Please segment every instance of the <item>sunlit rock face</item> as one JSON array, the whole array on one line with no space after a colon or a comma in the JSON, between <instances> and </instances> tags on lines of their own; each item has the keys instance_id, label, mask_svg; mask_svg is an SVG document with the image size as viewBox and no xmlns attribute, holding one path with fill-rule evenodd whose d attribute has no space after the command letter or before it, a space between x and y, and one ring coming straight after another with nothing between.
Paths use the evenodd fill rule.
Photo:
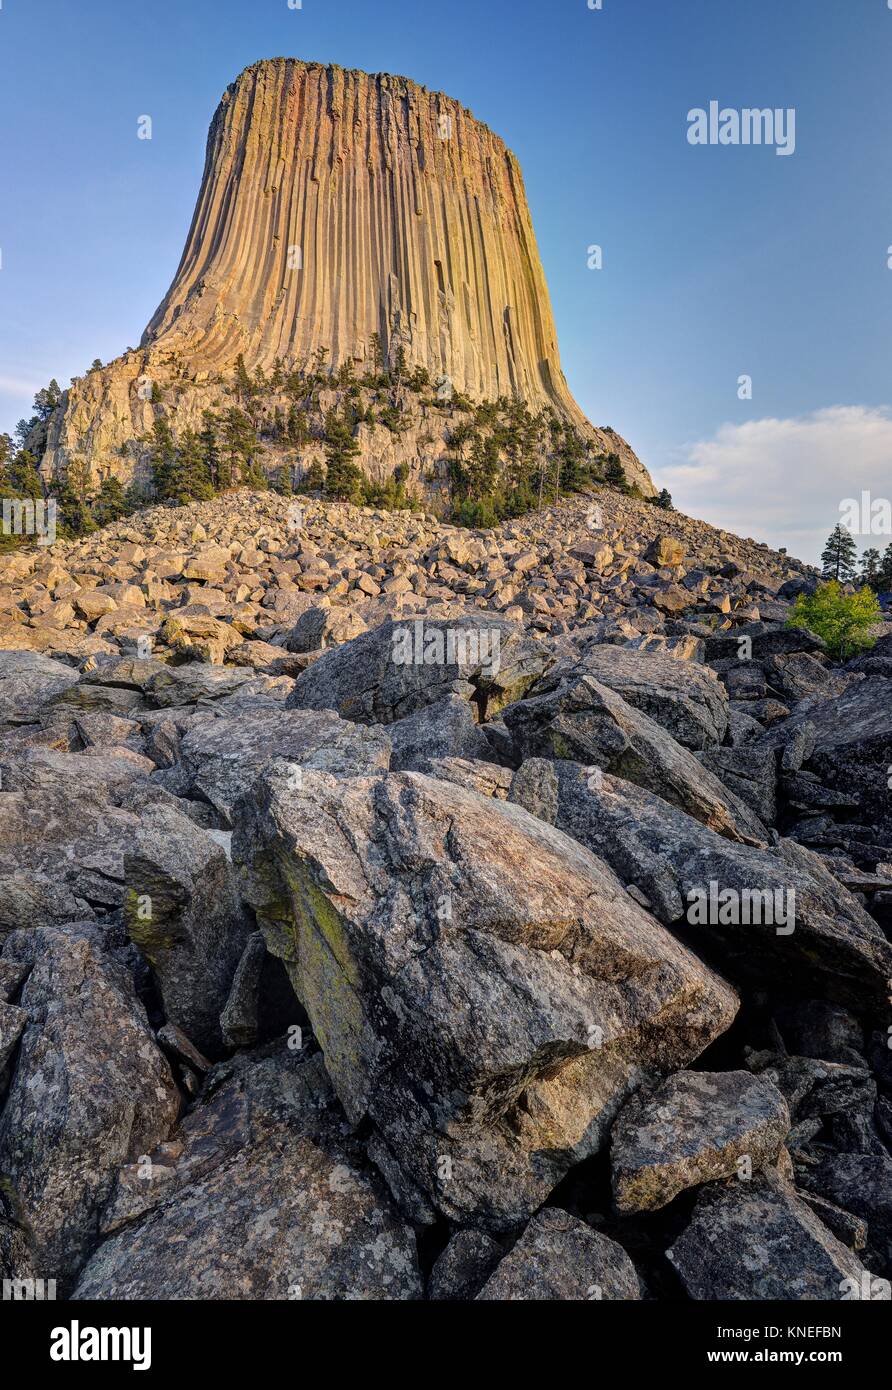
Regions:
<instances>
[{"instance_id":1,"label":"sunlit rock face","mask_svg":"<svg viewBox=\"0 0 892 1390\"><path fill-rule=\"evenodd\" d=\"M457 390L488 398L515 391L531 402L549 402L578 415L561 376L554 325L519 166L502 141L453 100L403 79L277 59L250 67L225 94L212 123L203 182L186 248L174 283L146 332L144 344L175 339L180 350L201 356L208 367L231 363L240 351L250 363L270 366L278 355L301 360L324 344L335 363L350 355L364 361L374 331L387 346L404 345L411 360L450 378Z\"/></svg>"},{"instance_id":2,"label":"sunlit rock face","mask_svg":"<svg viewBox=\"0 0 892 1390\"><path fill-rule=\"evenodd\" d=\"M199 426L202 409L214 404L240 353L249 369L310 365L321 347L333 367L352 358L359 373L373 366L377 333L385 366L403 350L408 366L425 366L432 379L476 400L518 395L534 410L549 405L595 442L599 452L620 454L629 480L652 494L648 473L618 434L591 426L574 402L561 370L555 326L519 164L500 138L454 100L403 78L277 58L254 64L226 90L211 124L203 180L182 260L170 289L143 335L141 346L76 383L50 425L43 472L58 472L74 454L88 458L95 474L132 472L120 449L150 429L156 414L150 383L159 384L173 429ZM410 434L425 438L430 426L420 420Z\"/></svg>"}]
</instances>

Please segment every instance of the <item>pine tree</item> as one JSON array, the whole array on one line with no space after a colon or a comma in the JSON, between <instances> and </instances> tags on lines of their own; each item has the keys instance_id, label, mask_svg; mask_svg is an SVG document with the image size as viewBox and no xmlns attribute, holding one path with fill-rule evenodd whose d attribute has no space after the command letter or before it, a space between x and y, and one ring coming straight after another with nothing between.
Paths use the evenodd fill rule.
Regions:
<instances>
[{"instance_id":1,"label":"pine tree","mask_svg":"<svg viewBox=\"0 0 892 1390\"><path fill-rule=\"evenodd\" d=\"M93 506L93 513L97 523L101 526L107 525L127 515L129 509L124 490L119 480L114 477L107 477L102 481Z\"/></svg>"},{"instance_id":2,"label":"pine tree","mask_svg":"<svg viewBox=\"0 0 892 1390\"><path fill-rule=\"evenodd\" d=\"M66 529L76 536L83 536L96 529L96 523L91 507L92 480L89 463L85 459L75 458L69 459L58 497L58 504L62 522Z\"/></svg>"},{"instance_id":3,"label":"pine tree","mask_svg":"<svg viewBox=\"0 0 892 1390\"><path fill-rule=\"evenodd\" d=\"M61 402L61 388L54 377L47 387L38 392L34 399L34 413L39 416L40 420L45 422Z\"/></svg>"},{"instance_id":4,"label":"pine tree","mask_svg":"<svg viewBox=\"0 0 892 1390\"><path fill-rule=\"evenodd\" d=\"M558 491L577 491L588 481L587 462L587 451L584 440L572 426L567 426L563 433L557 452L559 473L558 478Z\"/></svg>"},{"instance_id":5,"label":"pine tree","mask_svg":"<svg viewBox=\"0 0 892 1390\"><path fill-rule=\"evenodd\" d=\"M13 458L9 470L9 478L14 495L18 497L29 497L36 500L43 498L44 492L40 477L37 471L37 462L34 456L30 451L22 449L17 452Z\"/></svg>"},{"instance_id":6,"label":"pine tree","mask_svg":"<svg viewBox=\"0 0 892 1390\"><path fill-rule=\"evenodd\" d=\"M892 590L892 543L890 543L883 554L880 575L881 591L886 592Z\"/></svg>"},{"instance_id":7,"label":"pine tree","mask_svg":"<svg viewBox=\"0 0 892 1390\"><path fill-rule=\"evenodd\" d=\"M861 581L879 592L881 585L882 558L878 549L872 547L865 550L861 558Z\"/></svg>"},{"instance_id":8,"label":"pine tree","mask_svg":"<svg viewBox=\"0 0 892 1390\"><path fill-rule=\"evenodd\" d=\"M193 429L186 429L178 447L173 485L170 494L177 503L181 505L193 500L203 501L211 498L214 491L201 439Z\"/></svg>"},{"instance_id":9,"label":"pine tree","mask_svg":"<svg viewBox=\"0 0 892 1390\"><path fill-rule=\"evenodd\" d=\"M0 501L13 500L15 494L10 473L14 447L12 438L6 433L0 435ZM9 531L0 523L0 554L16 549L20 544L20 538Z\"/></svg>"},{"instance_id":10,"label":"pine tree","mask_svg":"<svg viewBox=\"0 0 892 1390\"><path fill-rule=\"evenodd\" d=\"M309 426L306 412L293 404L289 411L285 432L285 436L288 443L299 448L305 446L309 439Z\"/></svg>"},{"instance_id":11,"label":"pine tree","mask_svg":"<svg viewBox=\"0 0 892 1390\"><path fill-rule=\"evenodd\" d=\"M303 493L308 492L320 492L325 490L326 480L326 473L325 466L318 460L314 460L306 470L300 480L299 491Z\"/></svg>"},{"instance_id":12,"label":"pine tree","mask_svg":"<svg viewBox=\"0 0 892 1390\"><path fill-rule=\"evenodd\" d=\"M628 484L624 467L618 454L611 452L607 457L605 472L605 479L611 486L627 490Z\"/></svg>"},{"instance_id":13,"label":"pine tree","mask_svg":"<svg viewBox=\"0 0 892 1390\"><path fill-rule=\"evenodd\" d=\"M342 500L359 501L362 496L364 479L360 469L353 461L360 452L360 446L354 438L348 420L332 409L325 416L325 449L327 464L325 489L328 495Z\"/></svg>"},{"instance_id":14,"label":"pine tree","mask_svg":"<svg viewBox=\"0 0 892 1390\"><path fill-rule=\"evenodd\" d=\"M235 363L237 393L242 404L250 401L254 393L254 384L247 370L243 356L240 352Z\"/></svg>"},{"instance_id":15,"label":"pine tree","mask_svg":"<svg viewBox=\"0 0 892 1390\"><path fill-rule=\"evenodd\" d=\"M371 353L373 372L377 375L381 372L383 364L383 352L381 340L379 333L373 332L370 336L369 344Z\"/></svg>"},{"instance_id":16,"label":"pine tree","mask_svg":"<svg viewBox=\"0 0 892 1390\"><path fill-rule=\"evenodd\" d=\"M831 534L821 555L823 579L834 579L840 582L849 582L855 577L856 569L855 565L857 553L856 544L850 532L839 522Z\"/></svg>"},{"instance_id":17,"label":"pine tree","mask_svg":"<svg viewBox=\"0 0 892 1390\"><path fill-rule=\"evenodd\" d=\"M36 466L36 461L30 452L23 449L13 452L13 443L8 435L1 435L0 440L0 488L3 500L19 500L29 499L43 501L44 491ZM0 552L14 549L21 545L23 536L15 532L9 534L0 528Z\"/></svg>"},{"instance_id":18,"label":"pine tree","mask_svg":"<svg viewBox=\"0 0 892 1390\"><path fill-rule=\"evenodd\" d=\"M149 459L156 497L163 499L171 496L176 472L176 447L169 425L164 417L159 417L154 421Z\"/></svg>"},{"instance_id":19,"label":"pine tree","mask_svg":"<svg viewBox=\"0 0 892 1390\"><path fill-rule=\"evenodd\" d=\"M0 487L6 489L8 485L8 478L7 471L13 455L13 440L8 434L4 433L0 435Z\"/></svg>"},{"instance_id":20,"label":"pine tree","mask_svg":"<svg viewBox=\"0 0 892 1390\"><path fill-rule=\"evenodd\" d=\"M217 419L210 410L204 410L202 417L202 429L200 433L200 439L203 459L212 487L219 490L230 485L231 477L227 474L226 478L223 477L223 467L217 433Z\"/></svg>"},{"instance_id":21,"label":"pine tree","mask_svg":"<svg viewBox=\"0 0 892 1390\"><path fill-rule=\"evenodd\" d=\"M674 509L671 495L667 489L663 488L654 500L654 504L661 509L670 511Z\"/></svg>"},{"instance_id":22,"label":"pine tree","mask_svg":"<svg viewBox=\"0 0 892 1390\"><path fill-rule=\"evenodd\" d=\"M335 378L338 386L344 388L348 388L355 382L354 367L354 362L352 356L348 356L338 366Z\"/></svg>"},{"instance_id":23,"label":"pine tree","mask_svg":"<svg viewBox=\"0 0 892 1390\"><path fill-rule=\"evenodd\" d=\"M257 446L257 438L256 431L245 414L237 408L231 408L224 414L223 425L223 453L232 485L239 482L247 483L254 478L254 462Z\"/></svg>"}]
</instances>

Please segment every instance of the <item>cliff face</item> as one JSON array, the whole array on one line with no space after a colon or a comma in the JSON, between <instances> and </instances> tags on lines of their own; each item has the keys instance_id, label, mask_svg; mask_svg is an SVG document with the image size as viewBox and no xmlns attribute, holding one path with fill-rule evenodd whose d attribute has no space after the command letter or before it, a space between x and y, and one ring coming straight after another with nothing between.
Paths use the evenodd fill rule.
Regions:
<instances>
[{"instance_id":1,"label":"cliff face","mask_svg":"<svg viewBox=\"0 0 892 1390\"><path fill-rule=\"evenodd\" d=\"M249 368L271 368L277 359L300 367L324 346L333 365L352 356L360 370L371 363L373 334L378 333L386 360L393 362L401 347L408 361L475 399L519 394L534 410L547 404L608 451L620 452L631 480L651 493L649 475L619 438L593 430L572 398L561 371L554 322L518 163L502 141L454 101L405 79L280 59L252 65L225 93L211 125L203 181L183 257L170 290L145 331L141 348L78 383L50 428L45 471L56 470L76 451L120 474L120 447L151 426L154 408L139 393L139 377L177 383L175 408L188 423L208 404L206 384L230 372L240 352Z\"/></svg>"}]
</instances>

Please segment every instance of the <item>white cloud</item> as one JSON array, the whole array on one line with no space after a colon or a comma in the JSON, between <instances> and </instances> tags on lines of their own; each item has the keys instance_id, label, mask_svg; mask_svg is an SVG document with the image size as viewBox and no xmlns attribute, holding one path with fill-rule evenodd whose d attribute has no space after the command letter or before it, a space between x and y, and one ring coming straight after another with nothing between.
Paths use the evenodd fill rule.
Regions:
<instances>
[{"instance_id":1,"label":"white cloud","mask_svg":"<svg viewBox=\"0 0 892 1390\"><path fill-rule=\"evenodd\" d=\"M799 418L758 420L744 425L725 424L712 439L697 442L683 450L684 461L660 470L658 482L669 488L677 508L729 531L786 548L800 558L816 563L828 535L842 516L841 505L847 498L859 498L865 490L875 499L892 497L892 409L837 405ZM882 551L892 540L892 535L855 534L859 551L872 544Z\"/></svg>"}]
</instances>

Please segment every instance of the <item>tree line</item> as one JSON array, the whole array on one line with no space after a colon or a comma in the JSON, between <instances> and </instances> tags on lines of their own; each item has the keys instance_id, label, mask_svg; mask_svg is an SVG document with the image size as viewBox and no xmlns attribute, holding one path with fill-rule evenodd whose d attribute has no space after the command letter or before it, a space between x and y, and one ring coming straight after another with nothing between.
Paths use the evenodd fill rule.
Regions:
<instances>
[{"instance_id":1,"label":"tree line","mask_svg":"<svg viewBox=\"0 0 892 1390\"><path fill-rule=\"evenodd\" d=\"M303 365L289 368L280 358L270 371L250 370L239 355L231 381L221 384L229 400L202 413L200 428L186 428L175 437L163 408L165 391L155 382L149 399L158 409L150 432L122 447L122 457L137 449L147 465L147 478L126 488L112 475L95 482L86 459L70 458L63 476L51 484L62 535L82 535L156 501L181 504L205 500L235 487L272 488L282 494L317 492L329 498L392 509L418 507L407 489L408 470L403 464L385 484L373 483L359 466L361 425L381 425L397 436L409 427L408 397L448 415L447 462L455 523L473 526L489 526L596 484L634 493L617 452L597 453L593 444L549 408L533 413L523 401L509 396L476 403L445 381L433 382L426 367L408 365L404 347L398 345L386 361L379 334L372 335L369 369L359 376L352 357L333 367L323 346ZM0 482L4 496L41 498L45 492L36 466L46 447L49 419L63 398L56 380L35 396L32 418L18 422L15 440L0 435ZM266 446L299 452L312 443L321 445L322 459L316 459L296 478L291 458L269 469ZM323 408L322 391L335 389L338 403ZM671 496L664 490L653 502L671 509Z\"/></svg>"},{"instance_id":2,"label":"tree line","mask_svg":"<svg viewBox=\"0 0 892 1390\"><path fill-rule=\"evenodd\" d=\"M859 561L854 537L846 527L838 522L829 537L821 556L823 578L841 583L854 583L859 581L878 593L892 592L892 543L888 544L882 554L876 546L865 549Z\"/></svg>"}]
</instances>

